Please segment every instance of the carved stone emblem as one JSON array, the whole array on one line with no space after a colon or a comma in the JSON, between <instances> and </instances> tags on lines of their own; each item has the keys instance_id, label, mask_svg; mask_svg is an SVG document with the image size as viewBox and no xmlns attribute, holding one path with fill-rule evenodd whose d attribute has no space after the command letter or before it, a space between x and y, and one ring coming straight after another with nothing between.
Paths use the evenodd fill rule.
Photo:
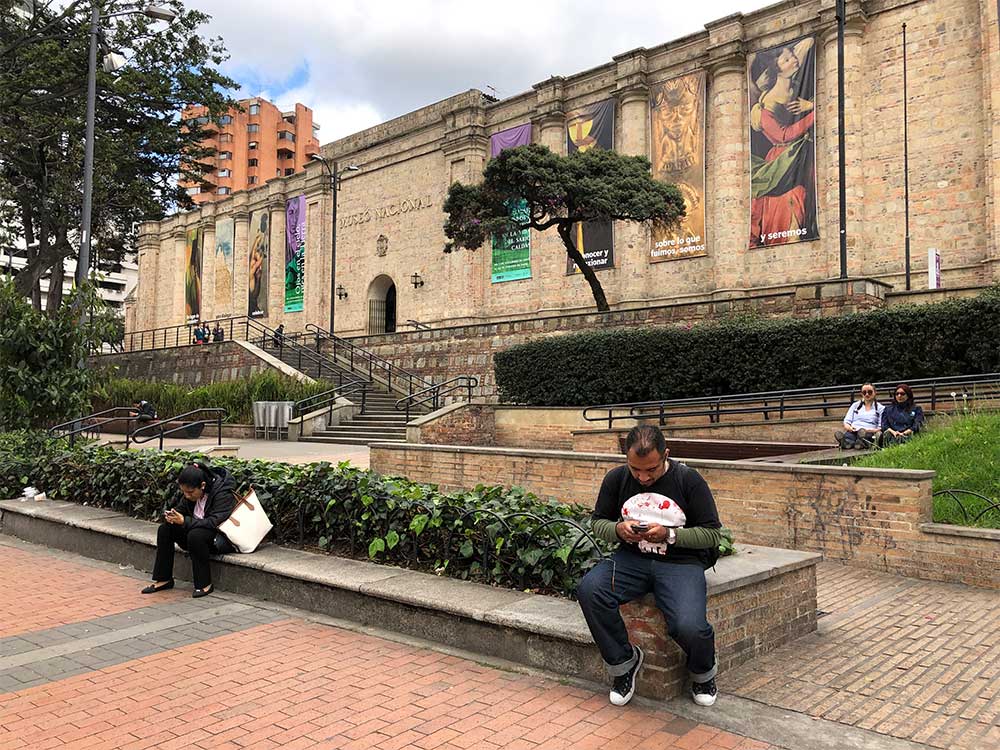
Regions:
<instances>
[{"instance_id":1,"label":"carved stone emblem","mask_svg":"<svg viewBox=\"0 0 1000 750\"><path fill-rule=\"evenodd\" d=\"M384 235L379 235L376 242L376 253L378 257L382 257L386 256L389 242L387 237Z\"/></svg>"}]
</instances>

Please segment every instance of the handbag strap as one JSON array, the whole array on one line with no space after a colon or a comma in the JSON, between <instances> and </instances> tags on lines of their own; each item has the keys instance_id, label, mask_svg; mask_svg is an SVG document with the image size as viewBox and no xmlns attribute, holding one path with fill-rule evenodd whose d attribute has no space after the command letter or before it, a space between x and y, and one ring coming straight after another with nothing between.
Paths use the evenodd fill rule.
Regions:
<instances>
[{"instance_id":1,"label":"handbag strap","mask_svg":"<svg viewBox=\"0 0 1000 750\"><path fill-rule=\"evenodd\" d=\"M237 509L242 505L246 505L251 511L255 511L255 507L249 498L254 492L254 488L251 486L247 492L234 506L228 519L234 526L239 527L240 523L238 519L234 518Z\"/></svg>"}]
</instances>

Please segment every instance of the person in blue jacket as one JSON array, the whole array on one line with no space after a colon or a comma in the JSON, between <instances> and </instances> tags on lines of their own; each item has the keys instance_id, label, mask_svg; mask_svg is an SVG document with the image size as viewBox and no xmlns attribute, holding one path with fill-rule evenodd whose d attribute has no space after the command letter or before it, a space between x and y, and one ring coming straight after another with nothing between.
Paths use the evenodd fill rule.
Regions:
<instances>
[{"instance_id":1,"label":"person in blue jacket","mask_svg":"<svg viewBox=\"0 0 1000 750\"><path fill-rule=\"evenodd\" d=\"M893 402L885 407L881 419L881 435L882 445L886 446L904 443L921 430L924 422L924 414L921 407L915 404L912 388L906 384L900 384L895 388Z\"/></svg>"}]
</instances>

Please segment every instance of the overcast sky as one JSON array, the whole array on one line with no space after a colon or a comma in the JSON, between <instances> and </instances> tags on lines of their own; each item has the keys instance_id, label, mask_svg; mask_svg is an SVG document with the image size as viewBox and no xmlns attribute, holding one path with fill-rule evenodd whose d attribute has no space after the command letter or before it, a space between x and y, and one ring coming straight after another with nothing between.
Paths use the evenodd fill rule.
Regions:
<instances>
[{"instance_id":1,"label":"overcast sky","mask_svg":"<svg viewBox=\"0 0 1000 750\"><path fill-rule=\"evenodd\" d=\"M222 37L231 56L223 70L242 85L239 97L262 96L287 109L297 101L312 108L321 127L320 140L323 144L471 88L489 92L492 85L500 99L518 94L552 75L569 75L610 61L614 55L639 47L652 47L703 29L704 24L736 12L748 12L771 3L766 0L518 0L490 3L466 0L190 0L187 5L213 16L206 34Z\"/></svg>"}]
</instances>

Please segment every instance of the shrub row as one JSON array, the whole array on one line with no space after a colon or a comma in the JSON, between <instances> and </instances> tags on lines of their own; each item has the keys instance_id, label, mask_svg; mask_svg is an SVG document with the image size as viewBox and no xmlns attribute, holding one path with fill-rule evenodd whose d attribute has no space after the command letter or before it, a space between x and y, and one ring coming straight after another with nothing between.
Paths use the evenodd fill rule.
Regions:
<instances>
[{"instance_id":1,"label":"shrub row","mask_svg":"<svg viewBox=\"0 0 1000 750\"><path fill-rule=\"evenodd\" d=\"M136 401L145 400L153 404L162 419L201 408L220 407L227 409L227 422L242 424L252 424L252 402L257 401L297 401L330 389L333 385L323 382L305 384L277 372L263 372L241 379L208 384L192 388L169 383L124 379L111 379L96 389L92 401L95 412L114 406L127 406Z\"/></svg>"},{"instance_id":2,"label":"shrub row","mask_svg":"<svg viewBox=\"0 0 1000 750\"><path fill-rule=\"evenodd\" d=\"M665 327L595 331L533 341L495 354L494 363L499 396L503 402L533 405L590 405L754 392L874 381L897 380L1000 371L1000 288L994 287L978 297L922 306L890 307L874 311L819 319L765 319L747 316L686 328Z\"/></svg>"},{"instance_id":3,"label":"shrub row","mask_svg":"<svg viewBox=\"0 0 1000 750\"><path fill-rule=\"evenodd\" d=\"M574 521L590 532L589 508L542 500L519 488L479 487L467 492L443 493L435 487L352 468L346 462L336 466L325 462L301 465L219 458L214 463L230 469L242 491L253 485L275 527L273 532L276 543L308 546L350 556L366 556L380 561L509 587L572 594L581 576L608 550L604 544L597 550L575 526L560 521ZM175 480L182 465L196 456L188 452L119 451L93 445L69 448L64 441L51 441L35 433L0 433L0 497L18 497L26 485L33 485L55 499L108 508L142 519L158 520L162 507L176 489Z\"/></svg>"}]
</instances>

